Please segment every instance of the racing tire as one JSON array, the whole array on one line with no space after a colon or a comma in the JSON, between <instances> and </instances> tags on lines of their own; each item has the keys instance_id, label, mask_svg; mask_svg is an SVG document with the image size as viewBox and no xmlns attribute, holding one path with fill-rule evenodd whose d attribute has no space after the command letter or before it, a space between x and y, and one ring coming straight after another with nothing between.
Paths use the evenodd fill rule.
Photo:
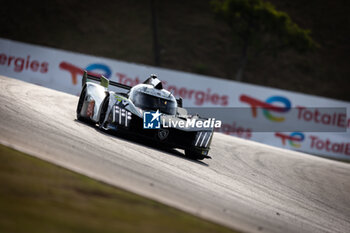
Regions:
<instances>
[{"instance_id":1,"label":"racing tire","mask_svg":"<svg viewBox=\"0 0 350 233\"><path fill-rule=\"evenodd\" d=\"M194 160L202 160L206 158L205 156L198 152L192 150L186 149L185 152L186 157L187 157Z\"/></svg>"}]
</instances>

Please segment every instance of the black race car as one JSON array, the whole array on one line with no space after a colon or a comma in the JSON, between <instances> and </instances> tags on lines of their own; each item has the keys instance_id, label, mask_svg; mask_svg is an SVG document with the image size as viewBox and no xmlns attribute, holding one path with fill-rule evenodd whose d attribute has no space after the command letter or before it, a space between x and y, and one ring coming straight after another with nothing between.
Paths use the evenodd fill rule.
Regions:
<instances>
[{"instance_id":1,"label":"black race car","mask_svg":"<svg viewBox=\"0 0 350 233\"><path fill-rule=\"evenodd\" d=\"M88 74L85 70L82 81L82 89L76 111L78 120L91 122L98 125L100 129L106 130L126 131L153 139L169 147L185 149L185 155L193 159L198 159L211 158L208 154L213 134L213 123L212 119L201 118L197 115L188 115L186 110L182 106L182 99L176 99L173 94L163 88L160 80L153 74L141 84L136 85L132 87L106 79L105 77ZM108 87L123 90L121 91L111 91Z\"/></svg>"}]
</instances>

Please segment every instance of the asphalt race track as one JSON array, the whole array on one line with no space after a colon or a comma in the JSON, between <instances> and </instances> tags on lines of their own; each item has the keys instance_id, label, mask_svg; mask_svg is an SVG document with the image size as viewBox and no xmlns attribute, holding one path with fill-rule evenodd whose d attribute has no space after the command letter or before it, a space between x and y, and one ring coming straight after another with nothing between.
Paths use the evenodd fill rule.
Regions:
<instances>
[{"instance_id":1,"label":"asphalt race track","mask_svg":"<svg viewBox=\"0 0 350 233\"><path fill-rule=\"evenodd\" d=\"M214 135L211 152L213 159L200 162L187 159L179 150L162 150L134 140L101 132L95 127L76 121L75 109L78 97L20 81L0 76L0 143L28 153L105 182L140 194L239 230L250 232L350 232L350 164L333 161L291 151L276 148L220 134Z\"/></svg>"}]
</instances>

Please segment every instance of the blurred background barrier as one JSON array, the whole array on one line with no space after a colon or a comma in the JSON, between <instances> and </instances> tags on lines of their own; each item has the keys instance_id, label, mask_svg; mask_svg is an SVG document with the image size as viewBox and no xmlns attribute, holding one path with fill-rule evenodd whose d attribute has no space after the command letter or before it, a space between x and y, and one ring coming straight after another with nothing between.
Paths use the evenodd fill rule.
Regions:
<instances>
[{"instance_id":1,"label":"blurred background barrier","mask_svg":"<svg viewBox=\"0 0 350 233\"><path fill-rule=\"evenodd\" d=\"M81 89L81 77L84 70L103 75L110 79L124 84L133 86L143 81L151 74L156 74L164 83L164 87L170 91L177 97L183 97L185 107L190 107L193 111L205 116L217 116L223 120L223 124L219 132L276 146L331 158L350 161L350 103L336 100L272 88L219 79L219 78L137 64L54 49L0 38L0 74L68 93L78 95Z\"/></svg>"}]
</instances>

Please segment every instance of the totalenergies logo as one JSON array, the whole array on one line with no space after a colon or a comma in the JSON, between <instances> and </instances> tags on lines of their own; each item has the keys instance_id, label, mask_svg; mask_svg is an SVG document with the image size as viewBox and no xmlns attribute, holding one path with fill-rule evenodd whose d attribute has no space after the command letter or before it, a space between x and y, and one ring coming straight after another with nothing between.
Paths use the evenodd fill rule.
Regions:
<instances>
[{"instance_id":1,"label":"totalenergies logo","mask_svg":"<svg viewBox=\"0 0 350 233\"><path fill-rule=\"evenodd\" d=\"M240 97L240 101L247 103L251 106L252 112L253 117L257 117L257 108L262 108L262 111L265 117L269 120L275 122L282 122L286 119L283 117L274 115L272 112L284 113L289 111L291 108L291 103L287 98L280 96L272 96L265 100L265 102L262 101L251 97L246 95L241 95ZM282 104L282 106L272 105L275 104L278 103Z\"/></svg>"},{"instance_id":2,"label":"totalenergies logo","mask_svg":"<svg viewBox=\"0 0 350 233\"><path fill-rule=\"evenodd\" d=\"M275 133L275 135L276 137L281 138L282 142L282 145L286 145L286 141L288 142L290 146L297 148L300 148L301 146L300 142L304 141L305 137L305 135L303 133L299 132L294 132L288 135L289 134L278 133L279 132Z\"/></svg>"},{"instance_id":3,"label":"totalenergies logo","mask_svg":"<svg viewBox=\"0 0 350 233\"><path fill-rule=\"evenodd\" d=\"M61 62L59 66L61 69L66 70L70 72L72 76L72 81L75 86L77 83L77 76L79 75L83 75L84 71L85 70L89 72L90 74L94 74L98 76L101 74L107 78L110 79L112 74L112 72L110 68L106 65L98 63L91 64L89 65L84 69L81 68L71 64L67 62Z\"/></svg>"},{"instance_id":4,"label":"totalenergies logo","mask_svg":"<svg viewBox=\"0 0 350 233\"><path fill-rule=\"evenodd\" d=\"M190 87L185 87L179 86L163 81L163 87L174 94L176 96L185 99L194 101L194 105L200 106L204 104L218 105L225 106L229 105L229 95L221 94L213 92L211 88L208 87L206 90L200 89L193 89ZM81 68L77 66L64 61L59 64L60 69L70 72L72 80L73 85L77 85L78 81L78 76L82 76L85 69L90 74L97 76L104 75L106 78L111 79L113 75L111 69L107 66L103 64L98 63L94 63L89 65L85 68ZM130 86L135 86L141 82L138 76L133 78L123 73L117 72L114 77L117 81L119 83Z\"/></svg>"}]
</instances>

